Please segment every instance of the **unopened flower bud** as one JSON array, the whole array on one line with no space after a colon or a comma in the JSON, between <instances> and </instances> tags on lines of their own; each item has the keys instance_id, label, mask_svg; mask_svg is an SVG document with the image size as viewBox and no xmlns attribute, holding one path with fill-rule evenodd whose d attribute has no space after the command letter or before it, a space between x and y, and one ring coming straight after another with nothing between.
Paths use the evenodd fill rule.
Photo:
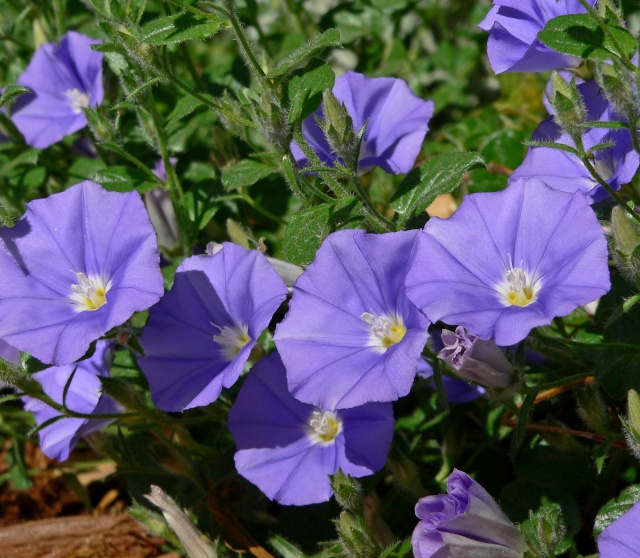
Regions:
<instances>
[{"instance_id":1,"label":"unopened flower bud","mask_svg":"<svg viewBox=\"0 0 640 558\"><path fill-rule=\"evenodd\" d=\"M108 119L99 109L93 108L85 108L84 112L91 131L96 140L100 143L113 141L114 137L113 127Z\"/></svg>"},{"instance_id":2,"label":"unopened flower bud","mask_svg":"<svg viewBox=\"0 0 640 558\"><path fill-rule=\"evenodd\" d=\"M352 166L355 155L355 133L352 118L348 113L343 103L340 103L331 90L325 90L323 94L323 115L324 119L323 130L331 149L341 157L347 166Z\"/></svg>"},{"instance_id":3,"label":"unopened flower bud","mask_svg":"<svg viewBox=\"0 0 640 558\"><path fill-rule=\"evenodd\" d=\"M493 341L481 339L474 335L467 333L463 326L456 327L455 333L449 330L442 330L442 339L444 347L438 354L438 358L444 361L459 375L487 387L496 387L505 388L511 385L514 379L514 368L501 350Z\"/></svg>"},{"instance_id":4,"label":"unopened flower bud","mask_svg":"<svg viewBox=\"0 0 640 558\"><path fill-rule=\"evenodd\" d=\"M564 522L560 505L555 503L544 506L534 513L530 510L530 521L533 528L533 532L534 536L528 542L530 546L538 556L551 557L556 555L556 550L566 533L566 528Z\"/></svg>"},{"instance_id":5,"label":"unopened flower bud","mask_svg":"<svg viewBox=\"0 0 640 558\"><path fill-rule=\"evenodd\" d=\"M621 417L622 425L626 436L627 444L635 456L640 460L640 395L634 390L630 390L628 393L627 404L627 418Z\"/></svg>"},{"instance_id":6,"label":"unopened flower bud","mask_svg":"<svg viewBox=\"0 0 640 558\"><path fill-rule=\"evenodd\" d=\"M448 557L486 557L523 558L527 545L519 529L513 524L483 487L462 471L454 470L450 475L447 485L447 494L433 495L422 498L416 505L416 514L420 521L414 531L412 538L413 551L416 558Z\"/></svg>"},{"instance_id":7,"label":"unopened flower bud","mask_svg":"<svg viewBox=\"0 0 640 558\"><path fill-rule=\"evenodd\" d=\"M613 246L613 255L616 265L622 274L628 279L633 282L637 282L640 277L640 232L636 226L628 216L624 208L620 206L613 207L611 218L611 235Z\"/></svg>"},{"instance_id":8,"label":"unopened flower bud","mask_svg":"<svg viewBox=\"0 0 640 558\"><path fill-rule=\"evenodd\" d=\"M342 508L352 512L359 513L362 509L363 503L362 488L359 482L353 478L339 470L335 474L331 476L331 486L337 501Z\"/></svg>"},{"instance_id":9,"label":"unopened flower bud","mask_svg":"<svg viewBox=\"0 0 640 558\"><path fill-rule=\"evenodd\" d=\"M551 79L552 85L552 95L551 102L555 110L554 118L558 125L564 130L573 138L582 134L582 124L585 119L586 112L583 100L577 88L575 81L575 77L568 83L559 73L554 72Z\"/></svg>"}]
</instances>

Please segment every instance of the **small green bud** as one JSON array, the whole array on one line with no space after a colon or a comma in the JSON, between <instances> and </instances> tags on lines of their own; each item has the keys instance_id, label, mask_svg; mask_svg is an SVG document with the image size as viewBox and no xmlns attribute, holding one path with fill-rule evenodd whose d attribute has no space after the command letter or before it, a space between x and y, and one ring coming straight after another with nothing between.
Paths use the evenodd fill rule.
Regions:
<instances>
[{"instance_id":1,"label":"small green bud","mask_svg":"<svg viewBox=\"0 0 640 558\"><path fill-rule=\"evenodd\" d=\"M355 163L357 136L354 130L352 118L348 113L343 103L340 103L333 93L329 90L323 91L323 117L322 128L331 149L341 157L348 168L353 168Z\"/></svg>"},{"instance_id":2,"label":"small green bud","mask_svg":"<svg viewBox=\"0 0 640 558\"><path fill-rule=\"evenodd\" d=\"M92 134L98 143L111 142L114 140L114 131L110 121L108 119L98 108L90 108L83 109L86 117Z\"/></svg>"},{"instance_id":3,"label":"small green bud","mask_svg":"<svg viewBox=\"0 0 640 558\"><path fill-rule=\"evenodd\" d=\"M253 99L254 109L259 122L262 135L266 138L268 142L274 145L280 150L284 152L288 151L292 136L292 131L288 121L288 112L280 104L279 100L274 97L270 94L265 92L257 100Z\"/></svg>"},{"instance_id":4,"label":"small green bud","mask_svg":"<svg viewBox=\"0 0 640 558\"><path fill-rule=\"evenodd\" d=\"M338 504L344 509L356 513L360 513L363 506L362 489L360 483L348 475L344 474L340 469L335 474L331 476L331 485Z\"/></svg>"},{"instance_id":5,"label":"small green bud","mask_svg":"<svg viewBox=\"0 0 640 558\"><path fill-rule=\"evenodd\" d=\"M236 222L231 219L227 219L226 224L227 233L230 239L233 243L246 249L250 249L249 240L249 235L242 225Z\"/></svg>"},{"instance_id":6,"label":"small green bud","mask_svg":"<svg viewBox=\"0 0 640 558\"><path fill-rule=\"evenodd\" d=\"M637 459L640 459L640 395L634 390L629 390L627 398L627 418L620 417L627 442L627 444Z\"/></svg>"},{"instance_id":7,"label":"small green bud","mask_svg":"<svg viewBox=\"0 0 640 558\"><path fill-rule=\"evenodd\" d=\"M337 522L337 530L341 541L346 551L346 556L356 556L360 558L372 558L380 556L380 549L373 539L362 517L353 514L347 511L342 511Z\"/></svg>"},{"instance_id":8,"label":"small green bud","mask_svg":"<svg viewBox=\"0 0 640 558\"><path fill-rule=\"evenodd\" d=\"M540 558L549 558L555 556L555 551L562 541L566 533L566 528L564 522L560 505L556 503L545 502L543 506L535 512L529 511L529 518L533 531L532 536L529 536L527 542L531 550Z\"/></svg>"},{"instance_id":9,"label":"small green bud","mask_svg":"<svg viewBox=\"0 0 640 558\"><path fill-rule=\"evenodd\" d=\"M614 61L613 64L601 62L596 65L598 82L601 86L607 99L613 104L619 114L626 116L630 120L635 120L636 114L635 106L636 102L635 83L635 76L618 61Z\"/></svg>"},{"instance_id":10,"label":"small green bud","mask_svg":"<svg viewBox=\"0 0 640 558\"><path fill-rule=\"evenodd\" d=\"M599 433L604 433L608 430L609 418L607 407L599 389L596 384L588 384L583 388L576 391L577 402L578 406L578 413L588 427Z\"/></svg>"},{"instance_id":11,"label":"small green bud","mask_svg":"<svg viewBox=\"0 0 640 558\"><path fill-rule=\"evenodd\" d=\"M628 216L626 210L620 206L613 207L611 218L611 233L612 251L615 263L622 274L630 281L636 283L640 278L640 231Z\"/></svg>"},{"instance_id":12,"label":"small green bud","mask_svg":"<svg viewBox=\"0 0 640 558\"><path fill-rule=\"evenodd\" d=\"M634 390L630 390L628 393L627 404L628 416L628 420L631 426L640 433L640 394Z\"/></svg>"},{"instance_id":13,"label":"small green bud","mask_svg":"<svg viewBox=\"0 0 640 558\"><path fill-rule=\"evenodd\" d=\"M585 119L586 111L583 100L577 88L575 81L575 75L568 83L559 73L555 72L552 75L552 90L551 101L555 109L554 119L559 126L573 138L582 134L582 129L581 124Z\"/></svg>"}]
</instances>

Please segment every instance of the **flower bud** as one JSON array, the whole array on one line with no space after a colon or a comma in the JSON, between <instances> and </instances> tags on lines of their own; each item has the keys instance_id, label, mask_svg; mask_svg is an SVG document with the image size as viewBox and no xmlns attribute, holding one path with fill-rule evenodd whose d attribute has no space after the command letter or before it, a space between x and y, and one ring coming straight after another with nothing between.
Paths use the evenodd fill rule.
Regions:
<instances>
[{"instance_id":1,"label":"flower bud","mask_svg":"<svg viewBox=\"0 0 640 558\"><path fill-rule=\"evenodd\" d=\"M556 549L560 544L566 532L566 528L564 522L560 505L555 503L541 507L537 512L530 511L530 521L533 528L534 536L528 541L535 553L539 556L556 556Z\"/></svg>"},{"instance_id":2,"label":"flower bud","mask_svg":"<svg viewBox=\"0 0 640 558\"><path fill-rule=\"evenodd\" d=\"M449 330L442 330L442 339L444 347L438 354L438 358L444 361L459 375L487 387L496 387L505 388L511 385L514 379L514 368L501 350L493 341L481 339L474 335L467 333L463 326L456 327L455 333Z\"/></svg>"},{"instance_id":3,"label":"flower bud","mask_svg":"<svg viewBox=\"0 0 640 558\"><path fill-rule=\"evenodd\" d=\"M611 237L613 245L613 255L616 265L622 274L629 280L635 283L640 279L640 232L628 216L625 210L622 206L617 206L613 208L611 216Z\"/></svg>"},{"instance_id":4,"label":"flower bud","mask_svg":"<svg viewBox=\"0 0 640 558\"><path fill-rule=\"evenodd\" d=\"M93 108L85 108L84 112L91 131L96 140L101 143L104 142L110 142L114 140L114 133L112 125L108 119L99 109Z\"/></svg>"},{"instance_id":5,"label":"flower bud","mask_svg":"<svg viewBox=\"0 0 640 558\"><path fill-rule=\"evenodd\" d=\"M333 93L329 90L325 90L323 94L323 114L324 120L322 128L329 144L332 150L340 156L348 167L350 168L354 165L356 137L352 119L348 113L343 103L340 103Z\"/></svg>"},{"instance_id":6,"label":"flower bud","mask_svg":"<svg viewBox=\"0 0 640 558\"><path fill-rule=\"evenodd\" d=\"M554 118L557 124L573 138L581 135L582 131L581 125L585 118L586 111L583 100L577 88L575 81L575 77L568 83L559 73L554 72L551 79L552 85L552 91L551 102L555 110Z\"/></svg>"},{"instance_id":7,"label":"flower bud","mask_svg":"<svg viewBox=\"0 0 640 558\"><path fill-rule=\"evenodd\" d=\"M420 520L413 533L412 542L415 558L421 558L465 556L515 558L523 558L527 545L519 529L513 524L486 490L465 473L455 469L450 476L447 485L447 494L433 495L422 498L416 505L416 515Z\"/></svg>"},{"instance_id":8,"label":"flower bud","mask_svg":"<svg viewBox=\"0 0 640 558\"><path fill-rule=\"evenodd\" d=\"M344 509L357 513L361 511L363 506L363 502L362 487L358 481L346 474L339 469L335 474L331 476L331 485L338 504Z\"/></svg>"},{"instance_id":9,"label":"flower bud","mask_svg":"<svg viewBox=\"0 0 640 558\"><path fill-rule=\"evenodd\" d=\"M628 393L627 404L627 410L628 414L626 419L621 416L621 420L627 443L627 444L636 458L640 459L640 395L634 390L630 390Z\"/></svg>"}]
</instances>

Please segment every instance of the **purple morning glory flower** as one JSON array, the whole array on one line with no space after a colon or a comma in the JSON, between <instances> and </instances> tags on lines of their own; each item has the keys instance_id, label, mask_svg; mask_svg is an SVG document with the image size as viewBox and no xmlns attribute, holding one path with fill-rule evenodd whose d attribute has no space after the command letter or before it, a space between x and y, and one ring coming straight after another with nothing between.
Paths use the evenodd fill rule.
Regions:
<instances>
[{"instance_id":1,"label":"purple morning glory flower","mask_svg":"<svg viewBox=\"0 0 640 558\"><path fill-rule=\"evenodd\" d=\"M284 367L277 352L259 360L248 376L229 414L229 427L237 447L235 461L238 472L261 489L269 498L287 505L305 505L329 500L332 492L328 476L339 469L355 478L369 475L385 466L394 431L393 409L391 403L371 403L351 409L334 411L317 408L294 399L288 391Z\"/></svg>"},{"instance_id":2,"label":"purple morning glory flower","mask_svg":"<svg viewBox=\"0 0 640 558\"><path fill-rule=\"evenodd\" d=\"M231 387L239 377L259 336L268 325L274 313L287 296L287 289L281 278L260 252L247 250L231 243L224 243L222 250L212 256L194 256L187 259L178 268L172 288L149 312L150 318L140 340L146 355L137 360L149 383L153 402L159 408L166 411L180 411L194 407L207 405L217 399L223 387Z\"/></svg>"},{"instance_id":3,"label":"purple morning glory flower","mask_svg":"<svg viewBox=\"0 0 640 558\"><path fill-rule=\"evenodd\" d=\"M493 341L481 339L467 332L460 326L453 332L449 330L442 330L443 349L438 353L438 358L444 361L459 375L487 387L495 387L506 388L513 383L515 374L514 369L510 362L499 347Z\"/></svg>"},{"instance_id":4,"label":"purple morning glory flower","mask_svg":"<svg viewBox=\"0 0 640 558\"><path fill-rule=\"evenodd\" d=\"M286 367L289 388L294 396L300 400L326 409L347 408L373 401L391 401L408 394L414 379L419 358L427 340L429 323L405 295L404 279L417 231L406 231L376 235L357 230L345 230L329 234L318 251L315 260L299 278L295 284L289 311L277 328L274 339Z\"/></svg>"},{"instance_id":5,"label":"purple morning glory flower","mask_svg":"<svg viewBox=\"0 0 640 558\"><path fill-rule=\"evenodd\" d=\"M416 506L416 515L420 520L411 539L415 558L449 558L473 556L499 558L522 558L528 547L519 529L513 524L486 490L464 472L454 469L448 480L446 494L428 496L420 499Z\"/></svg>"},{"instance_id":6,"label":"purple morning glory flower","mask_svg":"<svg viewBox=\"0 0 640 558\"><path fill-rule=\"evenodd\" d=\"M156 238L139 194L108 192L94 182L85 181L62 192L27 204L27 211L14 228L0 228L0 337L20 350L28 352L43 362L59 366L71 363L84 355L90 344L111 329L125 322L134 312L144 310L156 302L163 295L163 280L160 272Z\"/></svg>"},{"instance_id":7,"label":"purple morning glory flower","mask_svg":"<svg viewBox=\"0 0 640 558\"><path fill-rule=\"evenodd\" d=\"M487 51L491 67L497 74L505 72L534 72L560 69L578 66L581 60L554 51L539 41L537 35L551 19L559 16L586 13L586 9L576 0L494 0L492 8L486 17L478 26L483 30L489 32ZM592 7L597 0L587 0Z\"/></svg>"},{"instance_id":8,"label":"purple morning glory flower","mask_svg":"<svg viewBox=\"0 0 640 558\"><path fill-rule=\"evenodd\" d=\"M347 72L343 76L336 78L333 93L339 102L343 103L352 119L356 134L366 124L367 126L360 149L358 170L361 175L377 165L390 174L403 174L410 171L418 156L434 110L433 101L424 101L415 95L404 80L390 77L371 78L355 72ZM302 123L302 133L309 144L325 164L332 166L338 161L337 155L333 153L316 119L322 117L322 106ZM299 166L304 167L309 163L295 141L292 145L292 152Z\"/></svg>"},{"instance_id":9,"label":"purple morning glory flower","mask_svg":"<svg viewBox=\"0 0 640 558\"><path fill-rule=\"evenodd\" d=\"M103 53L92 50L91 46L102 42L70 30L62 38L59 44L47 43L38 48L24 73L18 78L17 84L30 88L32 93L21 96L14 107L11 117L15 125L24 136L27 144L36 148L45 148L88 125L83 108L99 106L103 99L102 70Z\"/></svg>"},{"instance_id":10,"label":"purple morning glory flower","mask_svg":"<svg viewBox=\"0 0 640 558\"><path fill-rule=\"evenodd\" d=\"M74 364L57 367L51 367L34 374L33 378L40 383L44 392L56 403L65 404L69 410L84 414L113 414L119 412L119 406L111 397L103 393L99 376L109 376L113 354L113 342L98 341L93 355L89 358ZM39 430L40 442L43 453L52 459L66 460L80 438L111 423L115 419L64 417ZM40 400L24 396L25 410L33 412L36 423L40 425L52 418L60 416L60 412ZM64 389L73 373L65 398Z\"/></svg>"},{"instance_id":11,"label":"purple morning glory flower","mask_svg":"<svg viewBox=\"0 0 640 558\"><path fill-rule=\"evenodd\" d=\"M442 378L447 401L460 404L474 401L486 393L485 389L480 386L470 384L463 380L443 375ZM433 369L431 365L425 361L421 359L418 365L417 375L422 378L428 380L432 388L436 389L432 379L433 375Z\"/></svg>"},{"instance_id":12,"label":"purple morning glory flower","mask_svg":"<svg viewBox=\"0 0 640 558\"><path fill-rule=\"evenodd\" d=\"M20 364L21 361L20 356L20 351L6 342L0 338L0 357L12 363L16 364Z\"/></svg>"},{"instance_id":13,"label":"purple morning glory flower","mask_svg":"<svg viewBox=\"0 0 640 558\"><path fill-rule=\"evenodd\" d=\"M554 317L566 315L579 306L590 302L605 294L610 288L607 245L602 228L583 194L579 192L572 194L552 189L537 179L521 179L512 182L504 191L467 195L455 214L446 220L435 218L429 220L418 240L414 258L407 276L407 295L432 320L461 325L482 339L490 339L502 346L512 345L524 339L532 328L551 322Z\"/></svg>"},{"instance_id":14,"label":"purple morning glory flower","mask_svg":"<svg viewBox=\"0 0 640 558\"><path fill-rule=\"evenodd\" d=\"M544 147L531 147L521 165L515 170L510 179L529 178L539 178L552 188L568 192L582 191L592 203L602 200L608 195L606 191L591 175L580 159L576 155L556 149ZM593 164L598 172L607 182L612 189L617 190L632 180L640 165L640 155L634 150L630 132L622 129L586 128L583 134L583 143L586 150L596 145L607 142L613 142L614 146L594 152ZM578 89L582 96L587 110L588 121L613 121L622 120L615 112L613 105L609 103L595 81L578 84ZM563 132L551 117L539 124L532 137L532 141L549 141L564 144L575 148L575 144L569 135Z\"/></svg>"},{"instance_id":15,"label":"purple morning glory flower","mask_svg":"<svg viewBox=\"0 0 640 558\"><path fill-rule=\"evenodd\" d=\"M640 501L624 514L610 524L607 528L603 530L598 538L597 542L600 558L640 558L640 534L638 530L638 525L640 525Z\"/></svg>"}]
</instances>

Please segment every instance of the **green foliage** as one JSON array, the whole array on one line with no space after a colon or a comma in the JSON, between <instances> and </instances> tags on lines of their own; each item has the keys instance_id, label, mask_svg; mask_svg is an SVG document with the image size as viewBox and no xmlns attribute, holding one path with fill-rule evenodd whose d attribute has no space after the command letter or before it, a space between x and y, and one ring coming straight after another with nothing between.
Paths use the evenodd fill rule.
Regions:
<instances>
[{"instance_id":1,"label":"green foliage","mask_svg":"<svg viewBox=\"0 0 640 558\"><path fill-rule=\"evenodd\" d=\"M200 15L184 11L173 15L155 19L145 25L142 29L141 41L155 46L177 44L185 41L206 39L217 33L223 23L216 15L204 12Z\"/></svg>"},{"instance_id":2,"label":"green foliage","mask_svg":"<svg viewBox=\"0 0 640 558\"><path fill-rule=\"evenodd\" d=\"M547 23L542 31L538 33L539 40L556 51L579 58L595 60L610 60L612 55L617 56L624 55L631 58L637 47L636 39L627 31L616 26L606 25L606 34L595 19L589 14L574 14L554 18ZM622 52L618 51L617 45L621 46Z\"/></svg>"},{"instance_id":3,"label":"green foliage","mask_svg":"<svg viewBox=\"0 0 640 558\"><path fill-rule=\"evenodd\" d=\"M357 199L351 196L347 196L334 202L320 204L293 214L287 228L283 242L283 249L289 261L301 266L306 266L312 262L318 249L324 240L330 233L341 229L356 228L361 225L364 217L362 205Z\"/></svg>"},{"instance_id":4,"label":"green foliage","mask_svg":"<svg viewBox=\"0 0 640 558\"><path fill-rule=\"evenodd\" d=\"M399 225L405 223L411 218L423 212L434 200L439 195L453 191L459 184L465 173L472 169L483 167L486 162L476 153L445 153L431 159L411 171L400 184L391 201L391 207L400 214Z\"/></svg>"},{"instance_id":5,"label":"green foliage","mask_svg":"<svg viewBox=\"0 0 640 558\"><path fill-rule=\"evenodd\" d=\"M636 484L628 487L622 491L618 497L612 499L600 509L596 517L593 530L594 538L598 537L604 529L614 521L623 515L640 500L640 485Z\"/></svg>"}]
</instances>

